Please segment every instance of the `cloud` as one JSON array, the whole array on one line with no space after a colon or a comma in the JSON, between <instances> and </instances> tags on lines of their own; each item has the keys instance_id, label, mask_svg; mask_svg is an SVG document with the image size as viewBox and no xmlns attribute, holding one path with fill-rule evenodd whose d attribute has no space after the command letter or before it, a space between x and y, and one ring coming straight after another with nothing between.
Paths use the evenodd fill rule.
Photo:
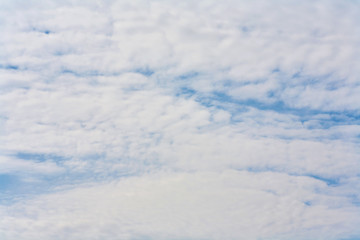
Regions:
<instances>
[{"instance_id":1,"label":"cloud","mask_svg":"<svg viewBox=\"0 0 360 240\"><path fill-rule=\"evenodd\" d=\"M40 162L28 161L16 158L17 157L9 157L1 156L0 161L0 174L15 173L28 173L28 172L32 174L43 174L47 175L61 172L63 170L51 161Z\"/></svg>"},{"instance_id":2,"label":"cloud","mask_svg":"<svg viewBox=\"0 0 360 240\"><path fill-rule=\"evenodd\" d=\"M41 196L24 203L17 204L9 210L5 210L6 217L1 220L1 225L5 230L5 238L12 239L20 236L30 240L39 237L46 239L56 239L85 237L89 239L109 238L114 239L152 238L163 239L183 238L200 239L210 237L214 239L255 239L259 237L282 239L306 239L313 236L319 239L337 239L357 231L359 220L359 210L347 202L345 198L328 194L329 188L321 181L305 177L294 177L284 174L270 173L253 173L230 171L217 173L209 172L187 173L173 173L165 172L122 180L105 184L83 187L47 196Z\"/></svg>"},{"instance_id":3,"label":"cloud","mask_svg":"<svg viewBox=\"0 0 360 240\"><path fill-rule=\"evenodd\" d=\"M353 1L231 1L136 1L121 1L55 1L44 3L36 1L3 2L0 12L1 43L3 50L0 54L0 175L0 180L16 178L20 187L13 191L11 180L5 183L7 191L0 199L1 222L0 239L75 239L83 237L91 239L223 239L341 239L360 235L356 227L359 223L359 109L359 56L358 3Z\"/></svg>"}]
</instances>

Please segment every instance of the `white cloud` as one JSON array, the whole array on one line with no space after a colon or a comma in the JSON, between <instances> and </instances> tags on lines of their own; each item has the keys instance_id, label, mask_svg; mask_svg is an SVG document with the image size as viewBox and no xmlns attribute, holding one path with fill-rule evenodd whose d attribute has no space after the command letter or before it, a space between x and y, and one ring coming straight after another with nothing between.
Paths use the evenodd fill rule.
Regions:
<instances>
[{"instance_id":1,"label":"white cloud","mask_svg":"<svg viewBox=\"0 0 360 240\"><path fill-rule=\"evenodd\" d=\"M350 204L346 198L328 195L329 187L320 181L305 177L292 177L285 174L267 173L251 173L231 171L217 173L206 172L190 173L175 173L169 172L129 178L107 184L103 184L80 188L45 196L41 196L23 203L18 203L6 210L2 209L6 217L0 220L5 239L14 239L20 237L24 239L76 239L80 237L90 239L131 239L138 238L175 239L180 238L203 239L255 239L259 238L294 239L306 239L312 237L319 239L337 239L358 231L359 217L359 210ZM323 192L314 194L314 190Z\"/></svg>"},{"instance_id":2,"label":"white cloud","mask_svg":"<svg viewBox=\"0 0 360 240\"><path fill-rule=\"evenodd\" d=\"M360 234L356 227L359 223L359 110L359 20L358 2L348 1L202 1L153 1L53 1L44 3L37 1L2 2L0 9L1 46L3 50L0 54L0 125L1 174L62 176L49 184L51 193L44 193L31 199L21 198L7 208L1 207L0 237L7 240L20 239L139 239L146 237L157 239L181 238L200 239L340 239ZM31 156L58 156L38 163ZM19 152L28 157L18 157ZM82 183L92 185L83 188Z\"/></svg>"},{"instance_id":3,"label":"white cloud","mask_svg":"<svg viewBox=\"0 0 360 240\"><path fill-rule=\"evenodd\" d=\"M12 157L0 156L0 174L17 174L24 175L22 174L29 175L45 175L58 174L65 170L58 166L52 160L49 156L48 161L44 162L38 162L18 159L14 157Z\"/></svg>"}]
</instances>

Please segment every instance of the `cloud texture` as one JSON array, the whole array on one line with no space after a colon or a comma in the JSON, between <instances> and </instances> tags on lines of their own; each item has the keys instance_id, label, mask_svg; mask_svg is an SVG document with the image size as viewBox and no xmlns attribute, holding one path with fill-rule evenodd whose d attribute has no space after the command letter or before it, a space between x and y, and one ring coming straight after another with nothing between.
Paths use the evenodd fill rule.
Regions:
<instances>
[{"instance_id":1,"label":"cloud texture","mask_svg":"<svg viewBox=\"0 0 360 240\"><path fill-rule=\"evenodd\" d=\"M0 44L2 48L0 55L0 238L5 240L62 239L323 239L343 240L360 238L360 211L360 67L360 7L358 1L160 1L28 1L1 1L0 6Z\"/></svg>"}]
</instances>

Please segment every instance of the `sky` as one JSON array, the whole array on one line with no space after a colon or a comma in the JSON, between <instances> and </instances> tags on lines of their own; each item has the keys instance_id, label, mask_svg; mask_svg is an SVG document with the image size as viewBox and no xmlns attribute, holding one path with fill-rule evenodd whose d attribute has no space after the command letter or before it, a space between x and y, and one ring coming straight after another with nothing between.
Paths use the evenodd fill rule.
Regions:
<instances>
[{"instance_id":1,"label":"sky","mask_svg":"<svg viewBox=\"0 0 360 240\"><path fill-rule=\"evenodd\" d=\"M176 1L172 0L71 0L0 0L0 239L5 240L150 240L360 240L360 3L356 0L223 0Z\"/></svg>"}]
</instances>

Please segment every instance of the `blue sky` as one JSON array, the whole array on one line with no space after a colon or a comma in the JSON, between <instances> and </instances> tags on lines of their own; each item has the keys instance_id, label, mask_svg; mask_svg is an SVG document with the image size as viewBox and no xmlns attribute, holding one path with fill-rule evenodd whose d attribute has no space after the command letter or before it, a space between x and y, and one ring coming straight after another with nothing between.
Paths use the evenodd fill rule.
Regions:
<instances>
[{"instance_id":1,"label":"blue sky","mask_svg":"<svg viewBox=\"0 0 360 240\"><path fill-rule=\"evenodd\" d=\"M277 239L324 239L329 240L360 239L360 67L360 10L359 2L330 0L302 1L229 0L221 1L124 1L120 0L98 1L20 1L0 2L0 5L0 111L0 238L5 240L104 239Z\"/></svg>"}]
</instances>

